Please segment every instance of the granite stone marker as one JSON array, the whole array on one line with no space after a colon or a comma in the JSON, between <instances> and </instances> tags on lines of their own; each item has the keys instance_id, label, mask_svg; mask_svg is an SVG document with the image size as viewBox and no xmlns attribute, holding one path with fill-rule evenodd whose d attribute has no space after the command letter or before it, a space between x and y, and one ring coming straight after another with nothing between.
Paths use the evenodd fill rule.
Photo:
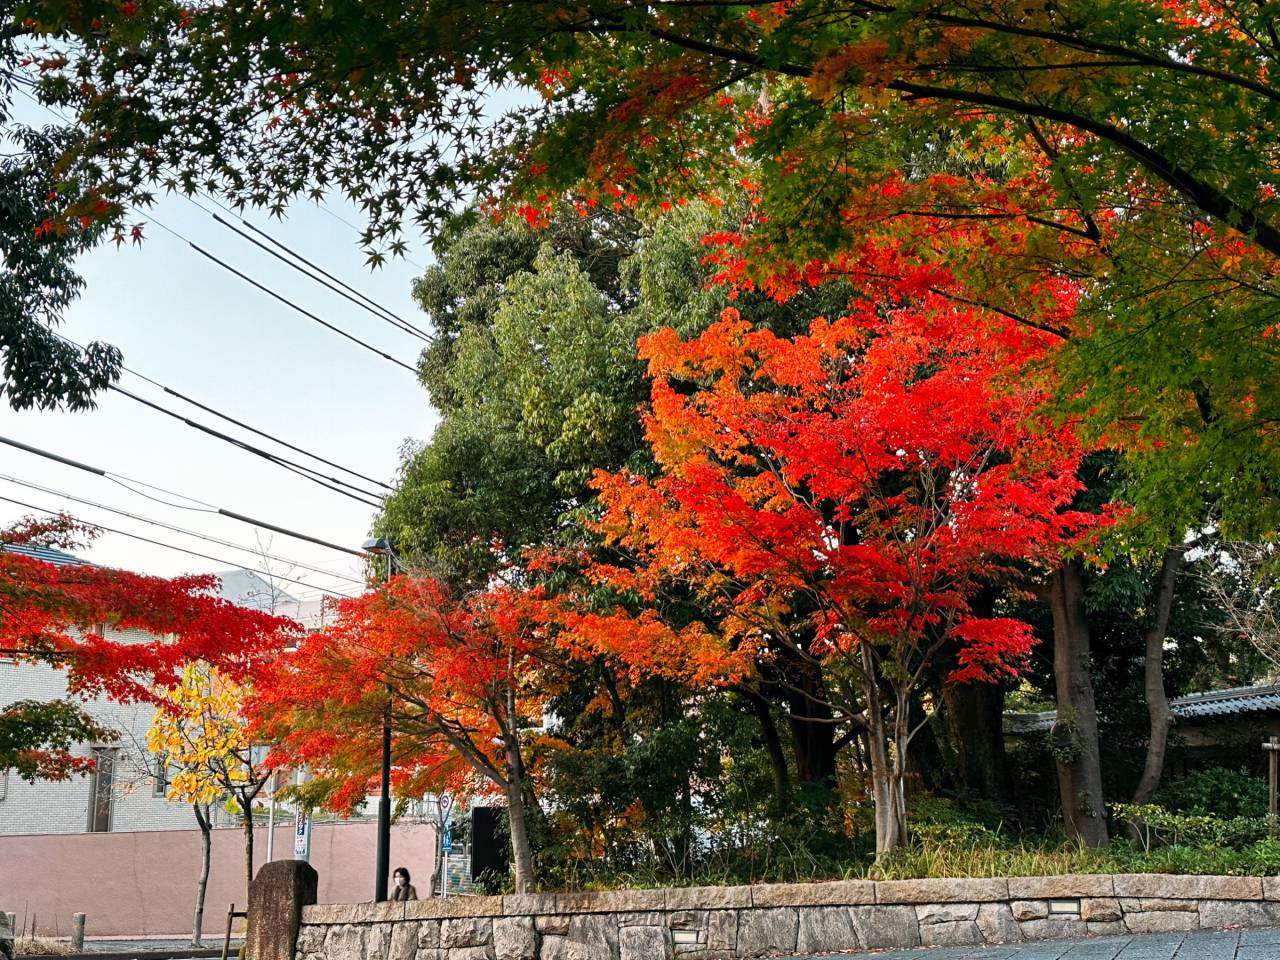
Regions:
<instances>
[{"instance_id":1,"label":"granite stone marker","mask_svg":"<svg viewBox=\"0 0 1280 960\"><path fill-rule=\"evenodd\" d=\"M245 955L247 960L293 960L304 906L317 903L318 873L308 863L298 860L282 860L266 863L253 879L249 893L248 924Z\"/></svg>"},{"instance_id":2,"label":"granite stone marker","mask_svg":"<svg viewBox=\"0 0 1280 960\"><path fill-rule=\"evenodd\" d=\"M12 960L15 955L15 914L0 911L0 960Z\"/></svg>"}]
</instances>

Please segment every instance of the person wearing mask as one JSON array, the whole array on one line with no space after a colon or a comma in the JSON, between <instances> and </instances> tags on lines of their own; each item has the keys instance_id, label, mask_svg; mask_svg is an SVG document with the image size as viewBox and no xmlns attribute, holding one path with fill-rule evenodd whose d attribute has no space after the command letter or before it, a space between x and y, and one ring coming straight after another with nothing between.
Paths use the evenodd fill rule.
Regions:
<instances>
[{"instance_id":1,"label":"person wearing mask","mask_svg":"<svg viewBox=\"0 0 1280 960\"><path fill-rule=\"evenodd\" d=\"M419 899L416 890L412 884L409 871L404 867L397 867L393 873L395 888L391 897L391 901L413 901Z\"/></svg>"}]
</instances>

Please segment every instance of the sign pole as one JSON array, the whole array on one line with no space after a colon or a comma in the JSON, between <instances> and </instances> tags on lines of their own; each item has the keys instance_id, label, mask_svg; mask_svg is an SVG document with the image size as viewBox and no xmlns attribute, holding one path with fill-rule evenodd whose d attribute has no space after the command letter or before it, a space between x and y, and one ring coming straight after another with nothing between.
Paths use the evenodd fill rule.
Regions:
<instances>
[{"instance_id":1,"label":"sign pole","mask_svg":"<svg viewBox=\"0 0 1280 960\"><path fill-rule=\"evenodd\" d=\"M294 859L309 861L309 854L311 834L311 818L308 810L300 803L295 816ZM300 768L296 776L298 785L303 784L303 772Z\"/></svg>"},{"instance_id":2,"label":"sign pole","mask_svg":"<svg viewBox=\"0 0 1280 960\"><path fill-rule=\"evenodd\" d=\"M448 873L449 857L452 847L451 814L454 803L452 795L446 793L440 795L438 800L441 823L441 898L448 898Z\"/></svg>"}]
</instances>

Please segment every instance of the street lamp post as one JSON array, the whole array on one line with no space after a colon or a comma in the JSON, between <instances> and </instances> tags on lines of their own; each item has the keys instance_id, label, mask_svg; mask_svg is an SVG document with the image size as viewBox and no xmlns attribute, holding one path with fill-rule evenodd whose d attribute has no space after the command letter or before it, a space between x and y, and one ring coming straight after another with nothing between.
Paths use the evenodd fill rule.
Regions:
<instances>
[{"instance_id":1,"label":"street lamp post","mask_svg":"<svg viewBox=\"0 0 1280 960\"><path fill-rule=\"evenodd\" d=\"M380 797L378 813L375 894L375 902L382 902L388 900L388 889L390 841L390 798L389 787L391 760L391 715L390 688L388 684L388 699L383 718ZM390 580L395 560L394 551L389 541L384 538L368 539L362 546L367 553L385 555L387 559L386 581Z\"/></svg>"}]
</instances>

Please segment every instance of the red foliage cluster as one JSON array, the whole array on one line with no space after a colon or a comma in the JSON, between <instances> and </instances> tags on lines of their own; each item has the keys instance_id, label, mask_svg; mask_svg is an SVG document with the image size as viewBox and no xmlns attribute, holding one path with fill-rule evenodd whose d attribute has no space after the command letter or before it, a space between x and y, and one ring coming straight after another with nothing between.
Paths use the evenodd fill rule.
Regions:
<instances>
[{"instance_id":1,"label":"red foliage cluster","mask_svg":"<svg viewBox=\"0 0 1280 960\"><path fill-rule=\"evenodd\" d=\"M239 678L286 643L299 628L293 621L238 606L213 595L217 579L209 575L168 579L86 564L59 565L0 548L0 648L11 650L21 659L52 661L66 666L71 691L80 696L104 695L121 700L151 700L153 686L173 683L183 663L201 659ZM91 529L65 516L49 521L26 521L0 533L0 546L36 544L74 547L93 535ZM145 631L151 638L108 636L105 629Z\"/></svg>"}]
</instances>

